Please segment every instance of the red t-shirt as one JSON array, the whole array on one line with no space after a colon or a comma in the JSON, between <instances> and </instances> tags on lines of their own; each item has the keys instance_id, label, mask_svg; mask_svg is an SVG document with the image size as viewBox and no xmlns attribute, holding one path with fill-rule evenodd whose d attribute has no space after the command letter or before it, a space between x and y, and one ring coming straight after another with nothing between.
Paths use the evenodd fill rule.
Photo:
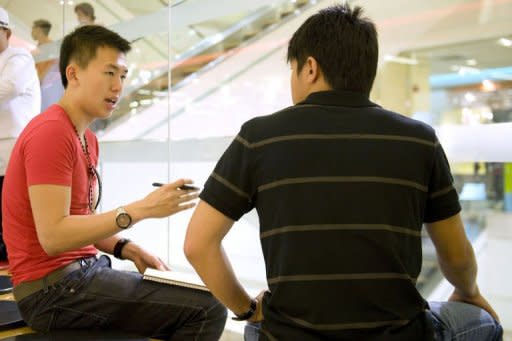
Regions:
<instances>
[{"instance_id":1,"label":"red t-shirt","mask_svg":"<svg viewBox=\"0 0 512 341\"><path fill-rule=\"evenodd\" d=\"M28 193L28 188L33 185L44 184L71 186L71 196L70 215L89 215L89 182L86 158L71 121L63 108L57 105L52 105L44 112L34 118L21 133L12 152L10 161L5 175L2 200L3 220L3 235L8 251L10 271L14 285L41 278L50 272L79 258L95 255L97 251L93 244L79 249L62 253L57 256L48 256L42 248L37 235ZM86 135L91 161L96 167L98 158L98 144L95 135L87 128Z\"/></svg>"}]
</instances>

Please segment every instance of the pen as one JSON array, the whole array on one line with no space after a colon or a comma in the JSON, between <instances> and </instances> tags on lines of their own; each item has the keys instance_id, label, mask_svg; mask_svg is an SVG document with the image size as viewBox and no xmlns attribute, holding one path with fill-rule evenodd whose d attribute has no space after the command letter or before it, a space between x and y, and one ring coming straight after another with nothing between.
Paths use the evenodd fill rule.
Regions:
<instances>
[{"instance_id":1,"label":"pen","mask_svg":"<svg viewBox=\"0 0 512 341\"><path fill-rule=\"evenodd\" d=\"M178 189L183 190L199 190L199 188L194 186L188 185L185 184L185 185L178 187ZM163 183L155 182L151 184L155 187L160 187L164 185Z\"/></svg>"}]
</instances>

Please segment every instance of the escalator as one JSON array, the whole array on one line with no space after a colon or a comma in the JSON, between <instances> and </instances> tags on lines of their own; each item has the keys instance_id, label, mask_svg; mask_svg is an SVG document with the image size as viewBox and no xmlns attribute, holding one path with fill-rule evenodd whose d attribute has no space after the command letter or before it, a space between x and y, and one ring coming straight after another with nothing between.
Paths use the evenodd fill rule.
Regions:
<instances>
[{"instance_id":1,"label":"escalator","mask_svg":"<svg viewBox=\"0 0 512 341\"><path fill-rule=\"evenodd\" d=\"M272 1L266 0L253 3L225 1L221 7L216 1L181 0L172 2L169 7L163 6L146 15L141 15L107 26L132 42L133 51L129 56L129 73L123 97L117 109L109 119L97 123L93 128L101 135L122 118L139 114L152 104L167 97L169 90L177 90L189 81L196 78L206 69L214 67L259 37L270 33L276 28L314 4L316 1L302 0ZM61 41L55 41L42 47L35 57L36 63L44 63L57 57ZM58 77L54 77L53 83L61 82ZM103 3L107 10L109 3ZM52 84L45 84L48 89Z\"/></svg>"}]
</instances>

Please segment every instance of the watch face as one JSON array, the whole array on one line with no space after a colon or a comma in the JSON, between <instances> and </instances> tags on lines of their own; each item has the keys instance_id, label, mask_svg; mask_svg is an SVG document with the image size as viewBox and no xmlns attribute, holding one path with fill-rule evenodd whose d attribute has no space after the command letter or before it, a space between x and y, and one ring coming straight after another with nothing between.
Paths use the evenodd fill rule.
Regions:
<instances>
[{"instance_id":1,"label":"watch face","mask_svg":"<svg viewBox=\"0 0 512 341\"><path fill-rule=\"evenodd\" d=\"M130 226L131 222L131 217L126 213L122 213L118 215L116 219L117 225L122 228L126 228Z\"/></svg>"}]
</instances>

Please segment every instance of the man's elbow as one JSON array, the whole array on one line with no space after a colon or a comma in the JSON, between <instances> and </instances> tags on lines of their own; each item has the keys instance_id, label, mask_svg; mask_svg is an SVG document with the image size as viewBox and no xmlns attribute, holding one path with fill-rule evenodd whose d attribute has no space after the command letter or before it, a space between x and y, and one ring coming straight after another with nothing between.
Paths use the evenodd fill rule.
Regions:
<instances>
[{"instance_id":1,"label":"man's elbow","mask_svg":"<svg viewBox=\"0 0 512 341\"><path fill-rule=\"evenodd\" d=\"M50 243L40 242L42 243L40 243L43 250L48 256L53 257L63 252L63 251L58 248L57 246Z\"/></svg>"},{"instance_id":2,"label":"man's elbow","mask_svg":"<svg viewBox=\"0 0 512 341\"><path fill-rule=\"evenodd\" d=\"M184 248L183 246L184 253L188 261L194 266L194 265L201 257L201 250L200 243L192 237L187 235L187 236L184 243Z\"/></svg>"},{"instance_id":3,"label":"man's elbow","mask_svg":"<svg viewBox=\"0 0 512 341\"><path fill-rule=\"evenodd\" d=\"M55 236L50 236L38 235L39 242L43 250L47 255L51 257L56 256L65 251L67 251L62 248L63 247L58 245L58 241L56 240Z\"/></svg>"}]
</instances>

